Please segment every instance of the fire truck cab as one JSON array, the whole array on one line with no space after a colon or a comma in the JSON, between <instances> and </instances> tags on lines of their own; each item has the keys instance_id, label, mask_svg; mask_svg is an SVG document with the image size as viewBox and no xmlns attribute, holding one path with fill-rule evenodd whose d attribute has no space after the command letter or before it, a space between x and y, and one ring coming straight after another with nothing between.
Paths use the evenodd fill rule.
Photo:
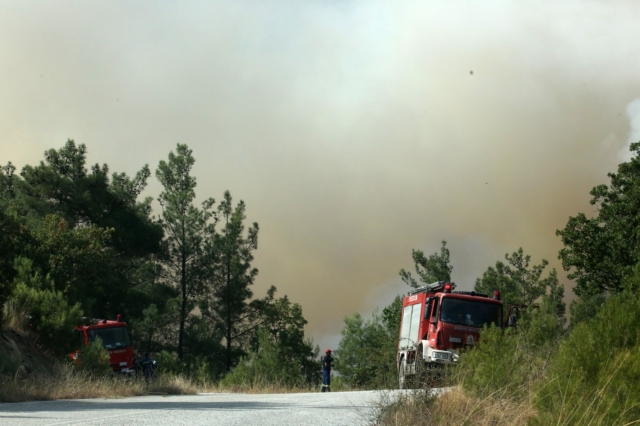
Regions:
<instances>
[{"instance_id":1,"label":"fire truck cab","mask_svg":"<svg viewBox=\"0 0 640 426\"><path fill-rule=\"evenodd\" d=\"M98 337L101 339L104 348L109 352L111 368L117 373L132 374L135 372L134 359L135 355L132 347L130 334L126 323L122 321L121 315L117 315L117 320L93 319L83 318L83 325L77 326L76 329L83 344L87 346ZM72 358L77 359L79 353L72 354Z\"/></svg>"},{"instance_id":2,"label":"fire truck cab","mask_svg":"<svg viewBox=\"0 0 640 426\"><path fill-rule=\"evenodd\" d=\"M495 292L492 299L487 295L470 291L453 291L454 284L443 282L436 282L416 289L403 299L403 308L397 356L397 363L400 389L407 387L407 379L417 378L424 369L430 369L437 365L457 363L460 349L470 348L479 340L480 332L485 325L489 326L502 327L503 307L499 292Z\"/></svg>"}]
</instances>

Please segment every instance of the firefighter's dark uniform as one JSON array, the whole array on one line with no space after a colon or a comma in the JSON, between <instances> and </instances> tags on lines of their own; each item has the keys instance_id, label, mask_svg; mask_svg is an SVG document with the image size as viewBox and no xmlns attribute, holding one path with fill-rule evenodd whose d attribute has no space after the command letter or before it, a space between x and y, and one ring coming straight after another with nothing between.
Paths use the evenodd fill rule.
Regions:
<instances>
[{"instance_id":1,"label":"firefighter's dark uniform","mask_svg":"<svg viewBox=\"0 0 640 426\"><path fill-rule=\"evenodd\" d=\"M322 360L322 369L323 379L322 392L330 392L330 376L332 365L333 359L329 350Z\"/></svg>"},{"instance_id":2,"label":"firefighter's dark uniform","mask_svg":"<svg viewBox=\"0 0 640 426\"><path fill-rule=\"evenodd\" d=\"M145 354L145 357L141 360L139 364L142 372L146 380L152 380L155 374L155 370L157 367L157 362L151 358L150 358L149 354Z\"/></svg>"}]
</instances>

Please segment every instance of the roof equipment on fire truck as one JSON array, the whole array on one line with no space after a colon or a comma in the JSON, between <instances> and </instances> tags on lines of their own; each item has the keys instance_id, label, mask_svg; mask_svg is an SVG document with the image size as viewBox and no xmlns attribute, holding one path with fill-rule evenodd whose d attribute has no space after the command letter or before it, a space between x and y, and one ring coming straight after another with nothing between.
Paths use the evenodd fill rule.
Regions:
<instances>
[{"instance_id":1,"label":"roof equipment on fire truck","mask_svg":"<svg viewBox=\"0 0 640 426\"><path fill-rule=\"evenodd\" d=\"M409 292L409 295L412 295L422 293L433 293L440 292L445 290L447 285L450 287L449 292L455 288L455 283L448 283L444 281L440 281L438 282L431 283L417 288Z\"/></svg>"}]
</instances>

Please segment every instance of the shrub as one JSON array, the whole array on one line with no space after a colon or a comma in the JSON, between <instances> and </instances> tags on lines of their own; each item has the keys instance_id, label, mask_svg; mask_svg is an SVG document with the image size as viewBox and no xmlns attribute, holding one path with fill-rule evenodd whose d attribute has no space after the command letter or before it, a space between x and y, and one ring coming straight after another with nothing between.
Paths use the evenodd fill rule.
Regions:
<instances>
[{"instance_id":1,"label":"shrub","mask_svg":"<svg viewBox=\"0 0 640 426\"><path fill-rule=\"evenodd\" d=\"M533 306L523 312L518 328L504 331L497 328L485 329L482 334L482 338L477 347L463 355L457 378L465 389L477 396L503 396L513 400L520 400L528 398L533 385L539 380L543 378L551 357L557 349L558 343L565 334L563 317L559 315L557 300L552 295L543 297L539 305Z\"/></svg>"},{"instance_id":2,"label":"shrub","mask_svg":"<svg viewBox=\"0 0 640 426\"><path fill-rule=\"evenodd\" d=\"M548 379L540 386L536 396L536 405L540 412L540 424L573 424L593 422L595 424L621 424L640 418L640 356L638 352L640 341L640 302L635 295L622 294L610 298L594 317L575 326L566 340L561 344L558 352L551 360Z\"/></svg>"},{"instance_id":3,"label":"shrub","mask_svg":"<svg viewBox=\"0 0 640 426\"><path fill-rule=\"evenodd\" d=\"M97 375L105 375L111 373L110 360L110 356L107 350L103 346L102 340L98 336L96 339L87 346L81 349L78 358L78 364L79 368L87 372Z\"/></svg>"},{"instance_id":4,"label":"shrub","mask_svg":"<svg viewBox=\"0 0 640 426\"><path fill-rule=\"evenodd\" d=\"M203 356L194 356L187 354L182 361L178 357L177 353L164 350L155 355L155 359L158 363L158 369L155 374L165 374L179 376L184 376L200 384L209 384L214 378L208 360Z\"/></svg>"},{"instance_id":5,"label":"shrub","mask_svg":"<svg viewBox=\"0 0 640 426\"><path fill-rule=\"evenodd\" d=\"M586 321L594 317L599 309L603 306L606 301L606 294L597 294L595 295L586 295L575 300L570 304L571 320L571 326L573 327L581 322Z\"/></svg>"},{"instance_id":6,"label":"shrub","mask_svg":"<svg viewBox=\"0 0 640 426\"><path fill-rule=\"evenodd\" d=\"M25 258L17 258L15 264L17 275L11 296L10 303L14 308L16 312L27 312L30 316L30 327L38 334L39 343L56 355L61 356L74 350L78 339L73 333L74 327L80 319L82 314L79 304L70 305L62 292L55 290L54 284L49 276L42 276L36 271L32 271L32 261Z\"/></svg>"},{"instance_id":7,"label":"shrub","mask_svg":"<svg viewBox=\"0 0 640 426\"><path fill-rule=\"evenodd\" d=\"M352 388L367 389L383 389L397 386L398 381L397 368L395 362L399 328L398 323L391 324L397 317L396 313L401 312L402 299L398 297L390 307L394 310L386 309L381 316L376 309L373 313L372 318L365 321L359 313L344 319L344 327L341 333L342 337L335 355L336 360L335 367L343 378L344 384Z\"/></svg>"},{"instance_id":8,"label":"shrub","mask_svg":"<svg viewBox=\"0 0 640 426\"><path fill-rule=\"evenodd\" d=\"M504 391L508 394L513 395L520 392L528 380L528 361L525 348L525 340L521 334L506 334L496 328L482 330L482 339L474 349L463 354L460 367L458 371L459 379L464 389L476 395L488 395L500 391Z\"/></svg>"},{"instance_id":9,"label":"shrub","mask_svg":"<svg viewBox=\"0 0 640 426\"><path fill-rule=\"evenodd\" d=\"M158 366L162 366L162 371L167 373L178 374L182 372L183 368L183 363L179 360L177 352L170 352L165 350L158 353L154 357L158 364Z\"/></svg>"},{"instance_id":10,"label":"shrub","mask_svg":"<svg viewBox=\"0 0 640 426\"><path fill-rule=\"evenodd\" d=\"M251 353L248 357L242 358L233 372L228 374L221 380L220 385L223 387L228 387L253 388L267 386L298 387L305 386L305 378L301 371L294 365L284 361L277 345L272 342L269 338L269 333L261 329L258 333L258 348L257 352Z\"/></svg>"}]
</instances>

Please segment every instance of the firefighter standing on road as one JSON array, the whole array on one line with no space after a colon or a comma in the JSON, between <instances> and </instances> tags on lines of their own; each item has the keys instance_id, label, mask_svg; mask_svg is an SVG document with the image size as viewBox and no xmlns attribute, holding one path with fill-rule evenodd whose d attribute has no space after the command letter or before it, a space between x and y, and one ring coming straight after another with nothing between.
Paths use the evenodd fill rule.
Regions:
<instances>
[{"instance_id":1,"label":"firefighter standing on road","mask_svg":"<svg viewBox=\"0 0 640 426\"><path fill-rule=\"evenodd\" d=\"M331 370L333 359L331 356L331 349L326 349L326 354L322 360L322 369L323 379L322 392L330 392L330 378Z\"/></svg>"}]
</instances>

